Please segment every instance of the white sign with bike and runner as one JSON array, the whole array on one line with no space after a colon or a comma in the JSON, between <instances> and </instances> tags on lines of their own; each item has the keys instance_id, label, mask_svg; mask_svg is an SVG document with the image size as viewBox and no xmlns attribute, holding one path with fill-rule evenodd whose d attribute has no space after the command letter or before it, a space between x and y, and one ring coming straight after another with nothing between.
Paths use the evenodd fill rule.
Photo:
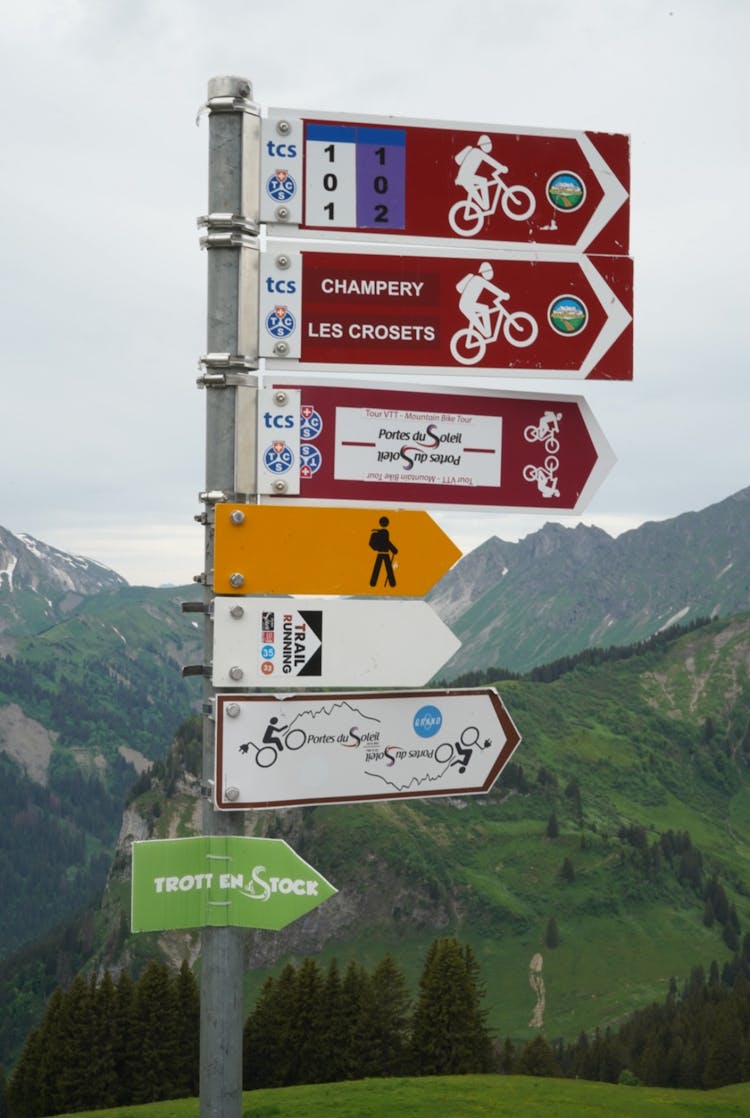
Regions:
<instances>
[{"instance_id":1,"label":"white sign with bike and runner","mask_svg":"<svg viewBox=\"0 0 750 1118\"><path fill-rule=\"evenodd\" d=\"M219 808L244 809L487 793L520 741L520 735L495 689L478 689L263 696L244 694L217 696L216 801Z\"/></svg>"}]
</instances>

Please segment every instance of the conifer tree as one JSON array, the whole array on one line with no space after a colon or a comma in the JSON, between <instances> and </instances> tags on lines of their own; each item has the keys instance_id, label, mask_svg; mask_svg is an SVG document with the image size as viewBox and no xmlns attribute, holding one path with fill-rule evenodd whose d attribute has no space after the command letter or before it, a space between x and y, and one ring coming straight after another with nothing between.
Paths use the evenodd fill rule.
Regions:
<instances>
[{"instance_id":1,"label":"conifer tree","mask_svg":"<svg viewBox=\"0 0 750 1118\"><path fill-rule=\"evenodd\" d=\"M333 958L329 963L324 980L322 995L322 1010L325 1026L320 1039L319 1059L327 1069L327 1079L333 1082L345 1080L349 1066L348 1047L350 1038L344 1017L343 986L341 974L337 960Z\"/></svg>"},{"instance_id":2,"label":"conifer tree","mask_svg":"<svg viewBox=\"0 0 750 1118\"><path fill-rule=\"evenodd\" d=\"M347 965L342 984L342 1019L347 1041L344 1077L348 1080L362 1078L361 1024L365 1010L365 1004L368 994L369 977L364 968L355 960L351 960ZM357 1044L350 1043L352 1036L357 1038Z\"/></svg>"},{"instance_id":3,"label":"conifer tree","mask_svg":"<svg viewBox=\"0 0 750 1118\"><path fill-rule=\"evenodd\" d=\"M470 960L455 938L448 937L433 942L428 952L419 985L418 997L412 1023L411 1056L414 1073L421 1075L462 1074L489 1071L491 1064L491 1038L486 1027L475 980L473 955Z\"/></svg>"},{"instance_id":4,"label":"conifer tree","mask_svg":"<svg viewBox=\"0 0 750 1118\"><path fill-rule=\"evenodd\" d=\"M245 1023L243 1038L243 1081L246 1089L281 1086L292 1080L293 1066L293 1053L289 1044L289 1035L296 1004L296 969L290 964L286 964L277 978L269 976L264 983L255 1007Z\"/></svg>"},{"instance_id":5,"label":"conifer tree","mask_svg":"<svg viewBox=\"0 0 750 1118\"><path fill-rule=\"evenodd\" d=\"M727 1001L717 1009L714 1025L707 1049L703 1078L703 1085L708 1089L718 1088L739 1081L742 1062L742 1032L736 1008L731 1001Z\"/></svg>"},{"instance_id":6,"label":"conifer tree","mask_svg":"<svg viewBox=\"0 0 750 1118\"><path fill-rule=\"evenodd\" d=\"M406 1069L410 1000L404 976L397 966L392 956L388 955L375 968L368 984L360 1030L364 1042L362 1054L362 1075L367 1077L403 1075Z\"/></svg>"},{"instance_id":7,"label":"conifer tree","mask_svg":"<svg viewBox=\"0 0 750 1118\"><path fill-rule=\"evenodd\" d=\"M90 1054L91 1064L91 1077L94 1085L92 1106L102 1109L112 1108L117 1104L120 1092L117 1064L117 1046L120 1040L117 1024L117 994L110 972L106 971L97 987L96 978L92 978L90 985L92 1001L92 1025L94 1040L93 1050Z\"/></svg>"},{"instance_id":8,"label":"conifer tree","mask_svg":"<svg viewBox=\"0 0 750 1118\"><path fill-rule=\"evenodd\" d=\"M135 985L129 973L124 969L118 977L115 987L115 995L113 1033L113 1046L115 1058L115 1073L117 1084L117 1105L127 1105L133 1101L133 1090L138 1061L139 1041L139 1023L136 1018L135 1003Z\"/></svg>"},{"instance_id":9,"label":"conifer tree","mask_svg":"<svg viewBox=\"0 0 750 1118\"><path fill-rule=\"evenodd\" d=\"M294 1011L288 1033L288 1043L294 1058L290 1068L291 1074L288 1078L287 1083L316 1083L325 1081L328 1072L318 1057L320 1037L326 1026L322 1012L323 978L316 959L306 958L297 971L296 992Z\"/></svg>"},{"instance_id":10,"label":"conifer tree","mask_svg":"<svg viewBox=\"0 0 750 1118\"><path fill-rule=\"evenodd\" d=\"M21 1054L8 1083L6 1093L9 1108L14 1118L34 1118L38 1115L51 1112L40 1104L41 1088L39 1073L43 1046L41 1025L29 1034Z\"/></svg>"},{"instance_id":11,"label":"conifer tree","mask_svg":"<svg viewBox=\"0 0 750 1118\"><path fill-rule=\"evenodd\" d=\"M172 1097L174 1088L173 1073L176 1061L176 1020L173 982L167 966L151 961L136 985L134 1007L139 1030L138 1058L134 1078L133 1101L139 1103L158 1101Z\"/></svg>"},{"instance_id":12,"label":"conifer tree","mask_svg":"<svg viewBox=\"0 0 750 1118\"><path fill-rule=\"evenodd\" d=\"M551 916L548 920L545 931L544 941L547 948L553 949L560 945L560 936L557 923L555 917Z\"/></svg>"},{"instance_id":13,"label":"conifer tree","mask_svg":"<svg viewBox=\"0 0 750 1118\"><path fill-rule=\"evenodd\" d=\"M50 998L39 1028L32 1036L31 1053L28 1069L33 1075L33 1080L27 1083L27 1099L34 1098L32 1114L56 1113L63 1109L63 1099L60 1093L58 1073L62 1061L67 1058L66 1043L66 1027L67 999L66 994L61 987L57 987Z\"/></svg>"},{"instance_id":14,"label":"conifer tree","mask_svg":"<svg viewBox=\"0 0 750 1118\"><path fill-rule=\"evenodd\" d=\"M175 1029L175 1042L176 1054L174 1072L174 1093L172 1097L183 1097L196 1096L199 1092L199 1067L200 1003L197 982L186 960L184 960L174 980L175 1010L176 1014Z\"/></svg>"},{"instance_id":15,"label":"conifer tree","mask_svg":"<svg viewBox=\"0 0 750 1118\"><path fill-rule=\"evenodd\" d=\"M543 1077L555 1077L560 1075L560 1068L551 1045L539 1034L526 1044L517 1061L515 1069L516 1074Z\"/></svg>"}]
</instances>

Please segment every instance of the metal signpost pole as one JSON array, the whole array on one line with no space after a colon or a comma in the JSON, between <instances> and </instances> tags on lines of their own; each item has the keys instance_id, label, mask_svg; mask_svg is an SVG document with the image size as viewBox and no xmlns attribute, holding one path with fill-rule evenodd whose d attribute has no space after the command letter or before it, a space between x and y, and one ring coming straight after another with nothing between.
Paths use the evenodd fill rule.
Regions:
<instances>
[{"instance_id":1,"label":"metal signpost pole","mask_svg":"<svg viewBox=\"0 0 750 1118\"><path fill-rule=\"evenodd\" d=\"M254 383L247 372L257 367L257 317L250 311L257 299L257 262L257 171L259 148L259 116L248 80L234 77L217 77L208 83L209 139L209 214L200 221L205 230L201 244L207 248L207 353L202 359L204 370L200 383L206 388L206 490L201 496L205 506L205 665L211 662L213 651L213 624L210 614L215 504L234 495L234 474L236 385ZM243 929L229 926L202 929L200 1048L200 1118L240 1118L242 1105L243 959ZM203 769L204 787L210 787L214 774L214 725L211 714L216 693L207 675L204 694ZM243 814L217 813L209 796L203 804L203 834L234 836L243 834Z\"/></svg>"}]
</instances>

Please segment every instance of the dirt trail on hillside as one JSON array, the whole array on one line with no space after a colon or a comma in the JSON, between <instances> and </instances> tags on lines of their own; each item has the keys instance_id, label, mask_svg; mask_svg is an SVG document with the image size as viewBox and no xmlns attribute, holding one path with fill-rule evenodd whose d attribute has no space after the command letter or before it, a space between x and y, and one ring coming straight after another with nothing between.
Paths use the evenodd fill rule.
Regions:
<instances>
[{"instance_id":1,"label":"dirt trail on hillside","mask_svg":"<svg viewBox=\"0 0 750 1118\"><path fill-rule=\"evenodd\" d=\"M529 983L536 996L536 1004L528 1027L543 1028L543 1017L546 1004L545 983L542 975L543 963L543 956L537 952L532 958L529 965Z\"/></svg>"}]
</instances>

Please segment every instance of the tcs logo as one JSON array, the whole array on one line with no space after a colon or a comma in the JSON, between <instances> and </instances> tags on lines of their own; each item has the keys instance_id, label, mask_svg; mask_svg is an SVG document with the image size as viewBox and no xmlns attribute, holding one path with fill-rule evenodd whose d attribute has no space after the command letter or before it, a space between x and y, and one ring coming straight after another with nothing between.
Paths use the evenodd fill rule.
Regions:
<instances>
[{"instance_id":1,"label":"tcs logo","mask_svg":"<svg viewBox=\"0 0 750 1118\"><path fill-rule=\"evenodd\" d=\"M272 294L280 294L289 295L294 294L297 290L297 282L293 279L278 279L271 276L265 276L265 285L268 292Z\"/></svg>"},{"instance_id":2,"label":"tcs logo","mask_svg":"<svg viewBox=\"0 0 750 1118\"><path fill-rule=\"evenodd\" d=\"M268 155L273 158L279 158L283 159L290 158L296 158L297 154L297 145L293 143L278 142L271 140L267 140L266 145Z\"/></svg>"},{"instance_id":3,"label":"tcs logo","mask_svg":"<svg viewBox=\"0 0 750 1118\"><path fill-rule=\"evenodd\" d=\"M295 422L293 415L273 414L267 411L263 416L264 425L266 429L288 429L293 427Z\"/></svg>"}]
</instances>

